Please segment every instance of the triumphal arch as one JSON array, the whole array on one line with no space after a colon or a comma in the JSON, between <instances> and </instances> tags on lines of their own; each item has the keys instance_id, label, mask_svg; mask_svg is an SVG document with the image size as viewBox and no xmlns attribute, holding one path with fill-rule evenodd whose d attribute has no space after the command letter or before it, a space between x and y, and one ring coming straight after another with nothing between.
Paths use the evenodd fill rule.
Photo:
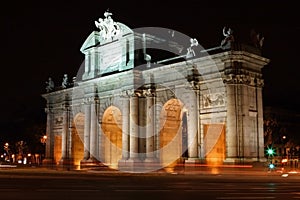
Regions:
<instances>
[{"instance_id":1,"label":"triumphal arch","mask_svg":"<svg viewBox=\"0 0 300 200\"><path fill-rule=\"evenodd\" d=\"M263 85L262 69L270 60L261 56L261 39L247 45L235 40L232 29L224 27L223 31L224 39L219 44L209 49L202 48L200 42L196 39L170 29L151 27L132 29L121 23L113 21L111 13L105 12L104 17L94 22L97 29L89 35L80 49L85 58L75 77L70 81L65 73L61 86L55 87L52 81L48 86L46 94L41 95L46 99L47 125L46 157L43 163L58 167L79 168L91 166L104 166L114 169L135 172L153 171L171 166L201 163L217 165L264 161L263 120L262 89Z\"/></svg>"}]
</instances>

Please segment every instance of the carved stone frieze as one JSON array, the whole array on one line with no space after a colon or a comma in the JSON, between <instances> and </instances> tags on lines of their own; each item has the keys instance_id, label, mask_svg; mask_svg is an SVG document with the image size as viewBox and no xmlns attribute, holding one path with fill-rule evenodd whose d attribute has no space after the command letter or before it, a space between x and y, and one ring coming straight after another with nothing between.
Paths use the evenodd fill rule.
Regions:
<instances>
[{"instance_id":1,"label":"carved stone frieze","mask_svg":"<svg viewBox=\"0 0 300 200\"><path fill-rule=\"evenodd\" d=\"M215 93L211 94L205 94L201 95L203 96L203 107L205 108L209 108L219 106L224 106L225 104L225 94L223 93Z\"/></svg>"},{"instance_id":2,"label":"carved stone frieze","mask_svg":"<svg viewBox=\"0 0 300 200\"><path fill-rule=\"evenodd\" d=\"M182 104L181 106L180 101L174 100L176 101L172 100L174 101L168 101L168 103L164 106L166 107L164 107L167 114L167 117L171 118L178 119L179 115L180 116Z\"/></svg>"}]
</instances>

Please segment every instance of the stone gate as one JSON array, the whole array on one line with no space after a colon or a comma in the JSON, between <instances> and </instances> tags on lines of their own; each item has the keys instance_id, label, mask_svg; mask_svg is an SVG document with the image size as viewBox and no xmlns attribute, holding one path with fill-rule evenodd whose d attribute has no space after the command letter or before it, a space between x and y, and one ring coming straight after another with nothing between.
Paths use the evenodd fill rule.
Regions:
<instances>
[{"instance_id":1,"label":"stone gate","mask_svg":"<svg viewBox=\"0 0 300 200\"><path fill-rule=\"evenodd\" d=\"M261 69L270 61L266 58L262 57L259 48L234 41L230 31L224 32L225 37L220 46L210 49L195 49L198 44L196 39L190 39L191 43L183 54L171 55L167 54L159 60L154 59L157 54L159 58L164 53L152 51L150 47L154 43L157 49L166 44L169 48L179 49L185 47L180 42L168 40L154 33L134 31L125 25L114 21L110 13L106 12L105 18L95 22L96 26L99 30L92 32L85 41L80 50L85 56L85 60L73 82L69 82L66 78L60 87L49 87L47 93L41 95L46 99L47 125L46 157L43 163L70 168L80 168L90 166L105 166L115 169L134 172L152 171L179 164L196 163L202 163L219 165L263 161L264 157L263 115L262 94L263 81Z\"/></svg>"}]
</instances>

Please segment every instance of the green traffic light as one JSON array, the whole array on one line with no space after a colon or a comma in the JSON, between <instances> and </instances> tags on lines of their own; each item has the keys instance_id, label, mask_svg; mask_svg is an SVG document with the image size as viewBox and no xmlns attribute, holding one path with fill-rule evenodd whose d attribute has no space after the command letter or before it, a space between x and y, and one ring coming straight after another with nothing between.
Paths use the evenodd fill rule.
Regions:
<instances>
[{"instance_id":1,"label":"green traffic light","mask_svg":"<svg viewBox=\"0 0 300 200\"><path fill-rule=\"evenodd\" d=\"M275 152L271 149L268 149L267 153L268 151L268 154L273 154Z\"/></svg>"},{"instance_id":2,"label":"green traffic light","mask_svg":"<svg viewBox=\"0 0 300 200\"><path fill-rule=\"evenodd\" d=\"M267 149L267 154L270 155L270 156L275 154L275 153L274 149L270 148Z\"/></svg>"}]
</instances>

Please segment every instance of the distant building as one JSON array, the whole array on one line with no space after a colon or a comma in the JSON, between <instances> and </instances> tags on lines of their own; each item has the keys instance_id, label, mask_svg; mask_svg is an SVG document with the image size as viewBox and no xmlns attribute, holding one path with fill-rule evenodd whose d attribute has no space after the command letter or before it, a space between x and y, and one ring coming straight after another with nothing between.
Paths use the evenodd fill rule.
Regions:
<instances>
[{"instance_id":1,"label":"distant building","mask_svg":"<svg viewBox=\"0 0 300 200\"><path fill-rule=\"evenodd\" d=\"M298 158L300 155L300 136L299 132L300 126L300 115L298 111L283 108L279 107L273 107L269 106L264 108L265 140L265 146L268 147L272 146L276 151L276 156L278 159L287 158Z\"/></svg>"},{"instance_id":2,"label":"distant building","mask_svg":"<svg viewBox=\"0 0 300 200\"><path fill-rule=\"evenodd\" d=\"M105 19L100 19L95 24L101 30L92 32L81 47L81 51L85 56L85 63L79 71L75 82L67 87L49 91L42 95L47 101L46 109L47 115L47 129L46 158L43 163L57 166L77 168L89 166L100 166L104 165L114 169L129 171L141 171L154 170L183 163L231 164L249 162L264 161L264 140L262 94L263 81L261 69L270 61L261 56L259 48L239 43L233 40L232 31L223 30L225 38L220 45L209 50L199 50L197 40L188 38L192 44L185 46L178 41L171 41L162 36L155 35L159 30L149 33L147 29L135 31L123 24L114 22L111 17L111 13L105 12ZM165 46L174 51L169 54L162 51L153 51L154 46L157 50L166 50ZM168 32L171 38L176 38L176 32Z\"/></svg>"}]
</instances>

